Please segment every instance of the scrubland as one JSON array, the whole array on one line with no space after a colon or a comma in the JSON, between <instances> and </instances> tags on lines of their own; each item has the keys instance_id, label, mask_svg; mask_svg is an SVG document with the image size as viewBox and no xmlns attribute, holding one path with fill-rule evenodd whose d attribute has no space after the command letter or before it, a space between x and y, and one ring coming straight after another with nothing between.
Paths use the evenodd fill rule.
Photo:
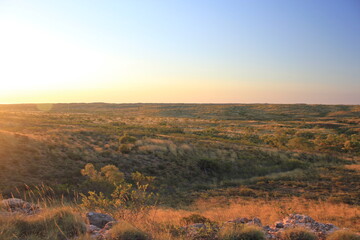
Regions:
<instances>
[{"instance_id":1,"label":"scrubland","mask_svg":"<svg viewBox=\"0 0 360 240\"><path fill-rule=\"evenodd\" d=\"M91 191L109 196L114 189L106 185L89 181L89 176L80 173L86 164L92 164L97 169L110 165L116 166L123 174L123 178L133 184L132 173L137 172L154 177L152 192L157 196L155 203L143 213L129 214L126 220L134 226L158 239L171 239L171 226L180 226L183 218L195 212L215 222L226 221L239 217L260 217L264 224L272 224L287 214L296 212L309 215L318 221L327 222L356 231L360 231L360 106L332 105L313 105L227 104L222 105L204 104L113 104L96 103L92 104L55 104L50 106L24 105L0 105L0 191L4 199L13 196L42 204L51 210L57 206L69 206L72 212L81 215L84 210L79 207L85 194ZM115 217L124 218L124 214L117 213L115 209L110 212Z\"/></svg>"}]
</instances>

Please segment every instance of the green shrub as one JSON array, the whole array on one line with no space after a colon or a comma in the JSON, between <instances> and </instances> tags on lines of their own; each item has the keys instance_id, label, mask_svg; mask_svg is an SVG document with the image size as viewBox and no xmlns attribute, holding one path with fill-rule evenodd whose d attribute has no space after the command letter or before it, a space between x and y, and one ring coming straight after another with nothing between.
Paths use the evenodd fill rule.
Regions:
<instances>
[{"instance_id":1,"label":"green shrub","mask_svg":"<svg viewBox=\"0 0 360 240\"><path fill-rule=\"evenodd\" d=\"M114 185L120 184L124 182L124 173L121 172L116 166L112 165L107 165L101 168L100 172L96 170L93 164L89 163L85 165L84 169L81 170L81 174L84 176L88 176L92 182L107 182Z\"/></svg>"},{"instance_id":2,"label":"green shrub","mask_svg":"<svg viewBox=\"0 0 360 240\"><path fill-rule=\"evenodd\" d=\"M131 152L131 149L129 145L127 144L121 144L119 148L119 151L124 154L127 154Z\"/></svg>"},{"instance_id":3,"label":"green shrub","mask_svg":"<svg viewBox=\"0 0 360 240\"><path fill-rule=\"evenodd\" d=\"M310 150L313 149L314 145L313 147L314 144L307 139L303 137L295 137L291 139L288 142L287 146L292 149L306 150Z\"/></svg>"},{"instance_id":4,"label":"green shrub","mask_svg":"<svg viewBox=\"0 0 360 240\"><path fill-rule=\"evenodd\" d=\"M219 240L265 240L265 235L264 233L259 227L255 226L245 226L236 224L232 226L227 228L223 228L221 232L220 231L220 236Z\"/></svg>"},{"instance_id":5,"label":"green shrub","mask_svg":"<svg viewBox=\"0 0 360 240\"><path fill-rule=\"evenodd\" d=\"M339 230L330 235L327 239L330 240L360 240L360 235L357 234L347 230Z\"/></svg>"},{"instance_id":6,"label":"green shrub","mask_svg":"<svg viewBox=\"0 0 360 240\"><path fill-rule=\"evenodd\" d=\"M106 239L117 240L150 240L151 238L150 236L141 230L126 222L122 222L113 226L113 228L109 231L108 238Z\"/></svg>"},{"instance_id":7,"label":"green shrub","mask_svg":"<svg viewBox=\"0 0 360 240\"><path fill-rule=\"evenodd\" d=\"M211 221L207 218L201 215L197 214L191 214L191 215L187 217L183 217L181 220L182 223L186 225L198 223L210 223Z\"/></svg>"},{"instance_id":8,"label":"green shrub","mask_svg":"<svg viewBox=\"0 0 360 240\"><path fill-rule=\"evenodd\" d=\"M123 144L131 143L135 143L137 139L135 137L129 136L127 134L123 135L123 136L119 138L119 142Z\"/></svg>"},{"instance_id":9,"label":"green shrub","mask_svg":"<svg viewBox=\"0 0 360 240\"><path fill-rule=\"evenodd\" d=\"M221 171L221 167L219 161L213 159L209 159L203 158L204 159L200 159L197 164L201 171L202 171L206 174L212 176L219 174Z\"/></svg>"},{"instance_id":10,"label":"green shrub","mask_svg":"<svg viewBox=\"0 0 360 240\"><path fill-rule=\"evenodd\" d=\"M153 204L156 202L156 196L153 191L153 183L155 179L154 177L144 175L139 172L135 172L131 174L131 179L133 183L128 183L124 178L124 174L116 167L112 165L105 165L99 173L92 164L88 164L80 171L84 176L88 176L92 182L96 183L101 182L106 182L112 185L114 189L109 197L102 192L89 191L87 195L80 193L82 200L81 206L87 209L95 210L100 209L107 212L113 211L114 209L131 210L133 213L148 209Z\"/></svg>"},{"instance_id":11,"label":"green shrub","mask_svg":"<svg viewBox=\"0 0 360 240\"><path fill-rule=\"evenodd\" d=\"M7 216L0 217L0 239L31 239L38 240L64 240L86 233L86 228L84 222L69 208L59 208L55 209L45 209L37 215L33 216L15 216L11 217ZM15 235L18 238L14 238Z\"/></svg>"},{"instance_id":12,"label":"green shrub","mask_svg":"<svg viewBox=\"0 0 360 240\"><path fill-rule=\"evenodd\" d=\"M317 238L315 234L306 229L302 228L292 228L284 231L283 235L282 235L284 240L316 240Z\"/></svg>"},{"instance_id":13,"label":"green shrub","mask_svg":"<svg viewBox=\"0 0 360 240\"><path fill-rule=\"evenodd\" d=\"M308 165L308 164L297 159L290 159L283 162L285 163L283 165L285 170L293 170L299 168L299 169L303 169L309 166Z\"/></svg>"}]
</instances>

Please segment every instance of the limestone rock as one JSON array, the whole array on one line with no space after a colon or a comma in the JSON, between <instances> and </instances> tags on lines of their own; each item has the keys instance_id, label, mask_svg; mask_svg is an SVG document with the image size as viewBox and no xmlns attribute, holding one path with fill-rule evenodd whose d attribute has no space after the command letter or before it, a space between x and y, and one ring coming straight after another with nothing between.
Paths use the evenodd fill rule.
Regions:
<instances>
[{"instance_id":1,"label":"limestone rock","mask_svg":"<svg viewBox=\"0 0 360 240\"><path fill-rule=\"evenodd\" d=\"M104 227L102 230L110 230L114 225L118 223L117 221L110 221L112 222L108 222Z\"/></svg>"},{"instance_id":2,"label":"limestone rock","mask_svg":"<svg viewBox=\"0 0 360 240\"><path fill-rule=\"evenodd\" d=\"M109 215L100 213L92 212L88 212L86 215L87 218L90 224L100 228L104 228L107 223L115 221L116 220Z\"/></svg>"},{"instance_id":3,"label":"limestone rock","mask_svg":"<svg viewBox=\"0 0 360 240\"><path fill-rule=\"evenodd\" d=\"M236 224L241 224L256 225L260 227L262 226L261 220L260 219L256 217L252 219L250 219L243 217L245 218L237 218L233 220L231 220L225 223L227 224L231 223Z\"/></svg>"},{"instance_id":4,"label":"limestone rock","mask_svg":"<svg viewBox=\"0 0 360 240\"><path fill-rule=\"evenodd\" d=\"M8 198L10 199L5 199L1 201L0 202L0 208L1 208L9 212L16 213L18 213L29 214L29 215L37 213L40 209L40 208L38 205L27 202L17 198Z\"/></svg>"},{"instance_id":5,"label":"limestone rock","mask_svg":"<svg viewBox=\"0 0 360 240\"><path fill-rule=\"evenodd\" d=\"M100 231L101 229L98 227L94 225L86 225L87 231L87 233L93 234Z\"/></svg>"},{"instance_id":6,"label":"limestone rock","mask_svg":"<svg viewBox=\"0 0 360 240\"><path fill-rule=\"evenodd\" d=\"M215 239L215 238L217 234L220 229L218 225L214 223L199 223L195 224L189 225L183 228L182 229L188 239Z\"/></svg>"},{"instance_id":7,"label":"limestone rock","mask_svg":"<svg viewBox=\"0 0 360 240\"><path fill-rule=\"evenodd\" d=\"M267 233L269 235L276 237L274 238L279 237L279 234L286 229L298 227L305 228L311 231L318 236L319 239L324 239L330 234L339 229L339 228L332 224L328 224L322 223L316 221L312 218L310 216L298 214L290 214L290 215L286 217L281 221L275 223L274 228L264 229Z\"/></svg>"},{"instance_id":8,"label":"limestone rock","mask_svg":"<svg viewBox=\"0 0 360 240\"><path fill-rule=\"evenodd\" d=\"M275 224L275 228L284 228L284 226L283 222L276 222Z\"/></svg>"},{"instance_id":9,"label":"limestone rock","mask_svg":"<svg viewBox=\"0 0 360 240\"><path fill-rule=\"evenodd\" d=\"M261 220L258 218L256 217L251 220L252 223L250 224L256 225L260 227L262 226Z\"/></svg>"}]
</instances>

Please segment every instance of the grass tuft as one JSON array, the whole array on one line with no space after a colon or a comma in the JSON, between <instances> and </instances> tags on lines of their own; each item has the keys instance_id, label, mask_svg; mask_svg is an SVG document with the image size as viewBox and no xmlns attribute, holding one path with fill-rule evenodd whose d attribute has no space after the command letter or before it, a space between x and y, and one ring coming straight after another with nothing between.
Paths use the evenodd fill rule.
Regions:
<instances>
[{"instance_id":1,"label":"grass tuft","mask_svg":"<svg viewBox=\"0 0 360 240\"><path fill-rule=\"evenodd\" d=\"M36 215L32 216L16 215L10 216L0 215L0 239L17 239L46 240L65 240L85 233L86 229L85 225L80 216L75 213L74 210L68 207L62 207L58 208L48 208Z\"/></svg>"},{"instance_id":2,"label":"grass tuft","mask_svg":"<svg viewBox=\"0 0 360 240\"><path fill-rule=\"evenodd\" d=\"M315 234L306 229L302 228L292 228L285 230L283 234L283 239L286 240L316 240L318 239Z\"/></svg>"},{"instance_id":3,"label":"grass tuft","mask_svg":"<svg viewBox=\"0 0 360 240\"><path fill-rule=\"evenodd\" d=\"M360 240L360 235L357 234L348 230L340 230L335 232L328 237L328 240Z\"/></svg>"},{"instance_id":4,"label":"grass tuft","mask_svg":"<svg viewBox=\"0 0 360 240\"><path fill-rule=\"evenodd\" d=\"M235 224L235 225L227 227L222 229L220 233L220 240L265 240L265 235L263 231L258 227L254 226L246 226Z\"/></svg>"},{"instance_id":5,"label":"grass tuft","mask_svg":"<svg viewBox=\"0 0 360 240\"><path fill-rule=\"evenodd\" d=\"M107 236L108 239L115 240L150 240L151 238L150 236L141 230L126 222L122 222L113 226L113 227L109 232Z\"/></svg>"}]
</instances>

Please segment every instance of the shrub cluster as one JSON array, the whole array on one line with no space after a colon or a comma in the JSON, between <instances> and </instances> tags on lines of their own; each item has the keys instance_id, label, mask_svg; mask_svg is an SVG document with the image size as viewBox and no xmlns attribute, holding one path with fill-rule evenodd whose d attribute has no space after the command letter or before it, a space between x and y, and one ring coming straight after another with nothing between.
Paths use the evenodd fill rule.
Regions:
<instances>
[{"instance_id":1,"label":"shrub cluster","mask_svg":"<svg viewBox=\"0 0 360 240\"><path fill-rule=\"evenodd\" d=\"M100 209L107 212L115 210L130 210L134 212L139 212L145 210L156 201L156 196L152 190L153 186L152 185L155 179L154 177L146 176L138 172L131 173L131 183L126 181L122 172L120 172L118 168L113 165L108 165L102 168L99 173L92 164L87 164L81 172L84 176L88 176L94 184L101 183L107 183L113 186L113 192L108 196L102 192L97 193L94 191L89 191L88 195L80 194L82 197L82 202L81 206L87 209L94 209L92 210Z\"/></svg>"},{"instance_id":2,"label":"shrub cluster","mask_svg":"<svg viewBox=\"0 0 360 240\"><path fill-rule=\"evenodd\" d=\"M303 228L291 228L286 230L285 230L282 237L285 240L317 240L317 238L315 234L308 230Z\"/></svg>"},{"instance_id":3,"label":"shrub cluster","mask_svg":"<svg viewBox=\"0 0 360 240\"><path fill-rule=\"evenodd\" d=\"M245 226L241 224L235 224L234 226L228 227L223 229L220 233L220 240L265 240L265 235L264 233L259 227L255 226Z\"/></svg>"}]
</instances>

